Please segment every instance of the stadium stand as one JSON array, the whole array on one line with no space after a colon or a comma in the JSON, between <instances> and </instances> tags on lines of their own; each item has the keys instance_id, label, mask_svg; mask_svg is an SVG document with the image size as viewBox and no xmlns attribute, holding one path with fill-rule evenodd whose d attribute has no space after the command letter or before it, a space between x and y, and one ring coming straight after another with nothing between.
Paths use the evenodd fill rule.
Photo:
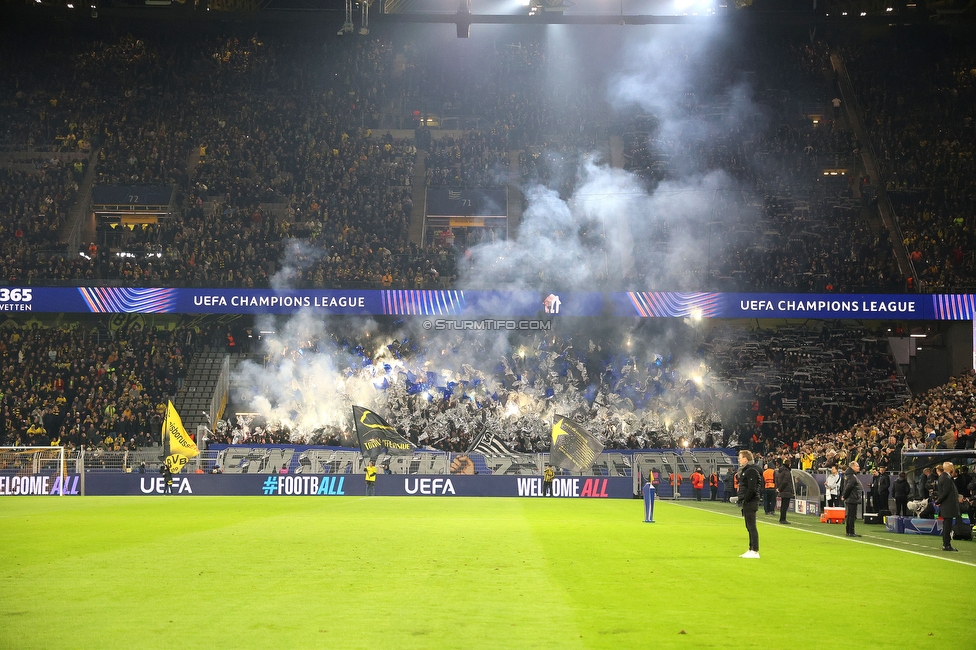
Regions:
<instances>
[{"instance_id":1,"label":"stadium stand","mask_svg":"<svg viewBox=\"0 0 976 650\"><path fill-rule=\"evenodd\" d=\"M972 289L975 267L972 219L976 198L973 180L976 175L972 155L975 127L970 108L974 101L976 51L968 40L944 39L935 34L918 34L916 38L895 42L888 39L849 43L844 50L877 155L886 187L901 223L905 244L926 291Z\"/></svg>"},{"instance_id":2,"label":"stadium stand","mask_svg":"<svg viewBox=\"0 0 976 650\"><path fill-rule=\"evenodd\" d=\"M769 36L756 48L709 59L701 89L684 93L679 116L710 127L701 133L663 138L654 119L634 109L611 111L596 85L562 86L546 82L556 65L544 42L498 43L479 61L436 57L415 42L397 42L381 31L356 39L241 34L224 27L171 39L154 35L16 37L0 43L0 147L19 156L0 159L0 265L8 283L82 282L143 286L240 287L455 287L470 247L502 231L411 238L411 219L426 187L496 188L539 183L569 201L580 183L579 160L588 152L637 176L649 192L668 181L718 171L732 180L700 224L710 242L700 260L674 271L657 269L654 252L667 250L678 227L663 219L628 276L602 275L605 288L640 288L651 275L670 287L689 290L898 291L906 286L861 178L852 126L830 108L834 89L826 45ZM666 349L646 359L608 342L596 353L568 339L534 340L501 356L484 351L480 367L450 369L452 380L430 379L423 365L442 351L403 350L412 372L385 388L390 419L417 443L463 452L479 431L491 430L518 452L541 451L550 435L544 420L556 402L614 447L742 444L768 455L813 456L817 468L832 459L888 455L887 434L899 445L928 445L973 421L969 405L952 397L952 384L912 400L882 340L870 331L831 329L711 330L694 354ZM972 122L966 122L975 64L969 46L919 41L882 60L877 49L850 44L845 51L891 198L900 211L907 246L928 290L968 288L972 282ZM111 449L146 444L159 423L159 405L177 392L196 346L186 346L186 327L170 331L130 326L91 334L80 323L66 329L15 324L5 342L3 435L7 443L56 441ZM98 226L92 239L75 237L67 216L83 195L84 177L99 185L159 184L174 188L175 214L155 222ZM723 121L737 100L727 79L746 69L752 112L734 125ZM294 433L267 423L250 442L282 442ZM593 250L607 249L597 222L583 226L580 239ZM317 442L338 442L348 431L331 425L314 433ZM214 442L239 440L232 422L213 431ZM225 332L200 331L211 355ZM677 360L710 367L708 383ZM346 355L363 357L352 338L341 345ZM386 134L384 122L416 130ZM954 380L966 395L973 378Z\"/></svg>"}]
</instances>

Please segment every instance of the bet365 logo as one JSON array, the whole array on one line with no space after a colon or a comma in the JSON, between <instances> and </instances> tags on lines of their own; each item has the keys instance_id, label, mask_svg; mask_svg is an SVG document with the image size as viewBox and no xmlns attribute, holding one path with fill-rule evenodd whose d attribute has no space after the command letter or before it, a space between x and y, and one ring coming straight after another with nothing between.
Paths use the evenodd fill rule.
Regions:
<instances>
[{"instance_id":1,"label":"bet365 logo","mask_svg":"<svg viewBox=\"0 0 976 650\"><path fill-rule=\"evenodd\" d=\"M10 288L4 287L0 289L0 302L30 302L32 299L32 288Z\"/></svg>"}]
</instances>

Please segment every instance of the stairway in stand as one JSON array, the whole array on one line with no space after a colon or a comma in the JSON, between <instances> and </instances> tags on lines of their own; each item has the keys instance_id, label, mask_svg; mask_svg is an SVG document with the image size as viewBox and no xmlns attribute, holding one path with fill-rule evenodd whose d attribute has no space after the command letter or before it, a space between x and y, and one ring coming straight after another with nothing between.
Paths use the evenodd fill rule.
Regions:
<instances>
[{"instance_id":1,"label":"stairway in stand","mask_svg":"<svg viewBox=\"0 0 976 650\"><path fill-rule=\"evenodd\" d=\"M205 411L213 418L216 414L209 412L220 374L222 365L227 353L207 347L193 357L187 370L187 374L183 388L178 391L174 399L174 404L187 431L194 435L199 425L210 426Z\"/></svg>"}]
</instances>

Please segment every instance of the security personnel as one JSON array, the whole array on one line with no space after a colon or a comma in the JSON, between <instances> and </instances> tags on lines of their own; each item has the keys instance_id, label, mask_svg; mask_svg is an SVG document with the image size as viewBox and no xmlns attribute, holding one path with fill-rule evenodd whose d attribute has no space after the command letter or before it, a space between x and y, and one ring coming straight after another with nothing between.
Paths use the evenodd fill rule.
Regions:
<instances>
[{"instance_id":1,"label":"security personnel","mask_svg":"<svg viewBox=\"0 0 976 650\"><path fill-rule=\"evenodd\" d=\"M669 475L669 482L672 488L673 494L674 499L680 499L680 488L682 480L680 473L671 472Z\"/></svg>"},{"instance_id":2,"label":"security personnel","mask_svg":"<svg viewBox=\"0 0 976 650\"><path fill-rule=\"evenodd\" d=\"M378 471L373 460L370 459L365 470L366 496L375 496L375 484Z\"/></svg>"},{"instance_id":3,"label":"security personnel","mask_svg":"<svg viewBox=\"0 0 976 650\"><path fill-rule=\"evenodd\" d=\"M555 474L555 472L551 464L547 463L543 473L543 483L544 485L543 496L553 496L552 486Z\"/></svg>"},{"instance_id":4,"label":"security personnel","mask_svg":"<svg viewBox=\"0 0 976 650\"><path fill-rule=\"evenodd\" d=\"M700 467L696 467L691 476L691 479L693 487L693 494L696 501L701 501L703 486L704 488L705 477Z\"/></svg>"},{"instance_id":5,"label":"security personnel","mask_svg":"<svg viewBox=\"0 0 976 650\"><path fill-rule=\"evenodd\" d=\"M762 476L764 483L764 496L763 500L764 512L767 515L775 514L776 494L775 472L773 468L767 463L763 472Z\"/></svg>"},{"instance_id":6,"label":"security personnel","mask_svg":"<svg viewBox=\"0 0 976 650\"><path fill-rule=\"evenodd\" d=\"M709 476L710 498L711 501L716 501L717 497L719 482L719 478L717 470L713 470Z\"/></svg>"}]
</instances>

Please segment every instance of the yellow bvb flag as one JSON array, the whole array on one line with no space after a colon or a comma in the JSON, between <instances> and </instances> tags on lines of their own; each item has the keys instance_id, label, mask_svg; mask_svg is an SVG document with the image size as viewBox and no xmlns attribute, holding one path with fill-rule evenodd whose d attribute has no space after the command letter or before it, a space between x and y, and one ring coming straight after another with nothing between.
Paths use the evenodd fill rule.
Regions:
<instances>
[{"instance_id":1,"label":"yellow bvb flag","mask_svg":"<svg viewBox=\"0 0 976 650\"><path fill-rule=\"evenodd\" d=\"M166 415L164 420L162 434L164 449L168 441L169 447L169 454L164 461L173 473L178 473L186 464L189 458L199 455L198 447L189 435L183 425L180 416L170 400L167 405Z\"/></svg>"}]
</instances>

